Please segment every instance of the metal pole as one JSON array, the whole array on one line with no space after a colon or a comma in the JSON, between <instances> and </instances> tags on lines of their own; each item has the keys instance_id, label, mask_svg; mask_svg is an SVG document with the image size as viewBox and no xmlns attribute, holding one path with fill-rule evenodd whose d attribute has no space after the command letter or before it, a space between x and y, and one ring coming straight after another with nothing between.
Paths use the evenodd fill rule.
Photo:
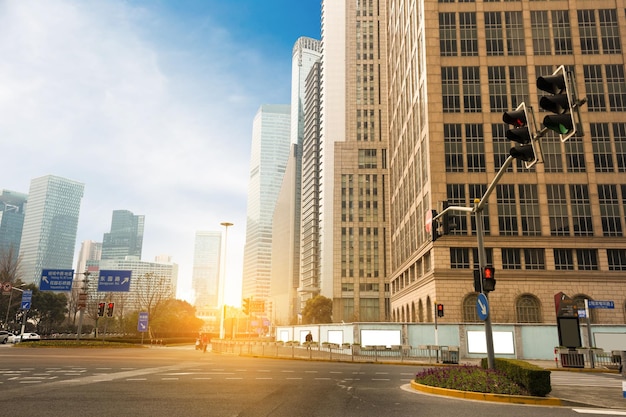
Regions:
<instances>
[{"instance_id":1,"label":"metal pole","mask_svg":"<svg viewBox=\"0 0 626 417\"><path fill-rule=\"evenodd\" d=\"M232 226L234 223L227 222L223 222L219 225L224 226L225 230L224 240L223 261L223 267L220 268L221 270L222 279L220 279L220 292L219 297L220 299L218 304L220 305L220 340L223 340L225 337L225 330L224 326L225 318L225 303L224 296L226 272L227 248L227 241L228 227Z\"/></svg>"},{"instance_id":2,"label":"metal pole","mask_svg":"<svg viewBox=\"0 0 626 417\"><path fill-rule=\"evenodd\" d=\"M77 331L77 340L80 340L82 331L82 326L84 313L84 309L87 307L81 305L79 309L79 321ZM83 284L83 291L86 295L87 294L88 284L88 279L90 274L87 270L82 274L84 275ZM79 293L79 303L81 303L80 296L81 298L81 293Z\"/></svg>"},{"instance_id":3,"label":"metal pole","mask_svg":"<svg viewBox=\"0 0 626 417\"><path fill-rule=\"evenodd\" d=\"M595 362L593 350L594 345L592 340L591 321L589 305L589 300L584 298L584 303L586 316L587 326L587 334L588 338L589 354L590 366L592 369L595 368Z\"/></svg>"},{"instance_id":4,"label":"metal pole","mask_svg":"<svg viewBox=\"0 0 626 417\"><path fill-rule=\"evenodd\" d=\"M476 227L479 261L479 265L481 276L480 283L481 281L481 292L485 294L488 298L488 293L482 292L482 272L486 264L486 254L484 246L484 237L482 207L479 207L475 212ZM493 341L493 335L491 321L491 310L490 308L485 321L485 332L487 353L488 365L488 369L495 369L495 359ZM476 199L475 203L478 205L480 200Z\"/></svg>"}]
</instances>

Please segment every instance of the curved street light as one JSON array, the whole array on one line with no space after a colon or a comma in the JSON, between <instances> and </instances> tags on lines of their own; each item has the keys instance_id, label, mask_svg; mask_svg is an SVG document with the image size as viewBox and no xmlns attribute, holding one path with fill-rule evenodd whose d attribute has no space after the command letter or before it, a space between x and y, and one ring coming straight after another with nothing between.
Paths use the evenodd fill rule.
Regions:
<instances>
[{"instance_id":1,"label":"curved street light","mask_svg":"<svg viewBox=\"0 0 626 417\"><path fill-rule=\"evenodd\" d=\"M225 300L225 287L227 251L227 242L228 228L234 224L230 222L222 222L219 224L225 228L224 241L223 258L223 262L221 263L220 272L219 299L218 305L220 306L220 338L222 341L225 337L225 330L224 326L225 318L225 307L226 309Z\"/></svg>"}]
</instances>

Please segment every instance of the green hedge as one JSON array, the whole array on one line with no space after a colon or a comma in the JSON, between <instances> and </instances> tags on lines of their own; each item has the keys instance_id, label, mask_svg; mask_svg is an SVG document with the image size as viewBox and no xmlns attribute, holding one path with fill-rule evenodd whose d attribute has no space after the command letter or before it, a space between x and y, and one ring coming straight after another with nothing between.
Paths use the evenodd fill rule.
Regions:
<instances>
[{"instance_id":1,"label":"green hedge","mask_svg":"<svg viewBox=\"0 0 626 417\"><path fill-rule=\"evenodd\" d=\"M496 370L503 372L511 379L528 390L531 395L543 397L551 392L550 375L550 371L524 361L511 359L495 358L495 366ZM481 366L486 369L488 365L487 358L481 359Z\"/></svg>"}]
</instances>

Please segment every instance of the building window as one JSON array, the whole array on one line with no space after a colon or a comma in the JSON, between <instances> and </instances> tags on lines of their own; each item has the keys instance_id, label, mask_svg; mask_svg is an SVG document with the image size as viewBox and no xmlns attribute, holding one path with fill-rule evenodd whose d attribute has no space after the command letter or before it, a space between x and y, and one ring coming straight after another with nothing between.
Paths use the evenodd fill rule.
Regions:
<instances>
[{"instance_id":1,"label":"building window","mask_svg":"<svg viewBox=\"0 0 626 417\"><path fill-rule=\"evenodd\" d=\"M541 323L541 314L540 303L538 299L534 296L529 294L524 294L516 299L516 319L518 323Z\"/></svg>"},{"instance_id":2,"label":"building window","mask_svg":"<svg viewBox=\"0 0 626 417\"><path fill-rule=\"evenodd\" d=\"M589 112L601 112L606 111L606 101L604 93L604 89L601 65L584 65L583 68L587 101L587 107Z\"/></svg>"},{"instance_id":3,"label":"building window","mask_svg":"<svg viewBox=\"0 0 626 417\"><path fill-rule=\"evenodd\" d=\"M551 12L552 16L552 21L555 55L561 55L572 54L571 28L568 10L554 10Z\"/></svg>"},{"instance_id":4,"label":"building window","mask_svg":"<svg viewBox=\"0 0 626 417\"><path fill-rule=\"evenodd\" d=\"M482 112L481 99L480 70L480 67L473 67L462 67L463 81L463 98L464 112Z\"/></svg>"},{"instance_id":5,"label":"building window","mask_svg":"<svg viewBox=\"0 0 626 417\"><path fill-rule=\"evenodd\" d=\"M354 299L352 298L344 298L342 299L343 309L343 320L347 321L358 320L358 317L355 317L354 306Z\"/></svg>"},{"instance_id":6,"label":"building window","mask_svg":"<svg viewBox=\"0 0 626 417\"><path fill-rule=\"evenodd\" d=\"M573 184L569 186L571 203L572 215L575 236L593 236L593 229L589 196L588 187L586 184Z\"/></svg>"},{"instance_id":7,"label":"building window","mask_svg":"<svg viewBox=\"0 0 626 417\"><path fill-rule=\"evenodd\" d=\"M525 54L525 39L522 12L515 11L513 12L505 12L507 46L508 55L513 55L517 56Z\"/></svg>"},{"instance_id":8,"label":"building window","mask_svg":"<svg viewBox=\"0 0 626 417\"><path fill-rule=\"evenodd\" d=\"M541 235L541 222L540 218L538 192L536 184L519 184L520 213L523 236L537 236Z\"/></svg>"},{"instance_id":9,"label":"building window","mask_svg":"<svg viewBox=\"0 0 626 417\"><path fill-rule=\"evenodd\" d=\"M463 301L463 321L470 323L476 323L480 321L478 315L476 306L478 295L477 293L473 293L466 296Z\"/></svg>"},{"instance_id":10,"label":"building window","mask_svg":"<svg viewBox=\"0 0 626 417\"><path fill-rule=\"evenodd\" d=\"M615 147L615 155L617 164L618 172L626 172L626 123L613 123L613 135Z\"/></svg>"},{"instance_id":11,"label":"building window","mask_svg":"<svg viewBox=\"0 0 626 417\"><path fill-rule=\"evenodd\" d=\"M447 184L447 200L450 205L455 206L462 206L466 205L465 184ZM450 231L451 234L459 235L462 234L467 234L467 219L466 215L454 213L454 217L455 215L456 228Z\"/></svg>"},{"instance_id":12,"label":"building window","mask_svg":"<svg viewBox=\"0 0 626 417\"><path fill-rule=\"evenodd\" d=\"M612 157L613 153L611 147L611 142L609 132L609 127L608 123L591 123L590 128L593 151L595 171L598 172L613 172L613 161Z\"/></svg>"},{"instance_id":13,"label":"building window","mask_svg":"<svg viewBox=\"0 0 626 417\"><path fill-rule=\"evenodd\" d=\"M555 270L574 270L574 264L572 250L570 249L557 249L559 248L553 250L554 254L555 266Z\"/></svg>"},{"instance_id":14,"label":"building window","mask_svg":"<svg viewBox=\"0 0 626 417\"><path fill-rule=\"evenodd\" d=\"M508 97L505 67L503 66L499 66L495 67L488 67L488 79L490 102L490 108L491 112L504 111L510 110L508 104Z\"/></svg>"},{"instance_id":15,"label":"building window","mask_svg":"<svg viewBox=\"0 0 626 417\"><path fill-rule=\"evenodd\" d=\"M596 249L577 249L576 251L578 266L578 270L585 270L589 271L594 270L598 270L598 253Z\"/></svg>"},{"instance_id":16,"label":"building window","mask_svg":"<svg viewBox=\"0 0 626 417\"><path fill-rule=\"evenodd\" d=\"M472 268L473 269L478 269L480 264L479 260L478 249L476 248L472 248L473 263ZM489 265L493 265L493 249L491 248L485 248L486 260L486 264Z\"/></svg>"},{"instance_id":17,"label":"building window","mask_svg":"<svg viewBox=\"0 0 626 417\"><path fill-rule=\"evenodd\" d=\"M570 236L570 230L568 216L568 204L564 185L554 184L546 184L550 226L551 236Z\"/></svg>"},{"instance_id":18,"label":"building window","mask_svg":"<svg viewBox=\"0 0 626 417\"><path fill-rule=\"evenodd\" d=\"M551 50L550 27L547 11L531 11L531 23L534 55L551 55L552 51Z\"/></svg>"},{"instance_id":19,"label":"building window","mask_svg":"<svg viewBox=\"0 0 626 417\"><path fill-rule=\"evenodd\" d=\"M501 252L502 256L502 268L506 270L518 270L522 268L521 263L520 248L502 248Z\"/></svg>"},{"instance_id":20,"label":"building window","mask_svg":"<svg viewBox=\"0 0 626 417\"><path fill-rule=\"evenodd\" d=\"M484 137L482 129L483 125L481 124L465 124L467 161L468 172L485 172L485 160Z\"/></svg>"},{"instance_id":21,"label":"building window","mask_svg":"<svg viewBox=\"0 0 626 417\"><path fill-rule=\"evenodd\" d=\"M499 234L503 236L513 236L518 235L517 215L515 193L515 185L509 184L500 184L496 186L497 196L498 219L499 229Z\"/></svg>"},{"instance_id":22,"label":"building window","mask_svg":"<svg viewBox=\"0 0 626 417\"><path fill-rule=\"evenodd\" d=\"M460 34L461 56L478 56L478 40L477 31L476 14L472 12L467 12L465 13L459 13L459 24Z\"/></svg>"},{"instance_id":23,"label":"building window","mask_svg":"<svg viewBox=\"0 0 626 417\"><path fill-rule=\"evenodd\" d=\"M452 12L453 13L439 13L439 22L440 44L440 52L441 56L457 56L457 45L456 22L456 14Z\"/></svg>"},{"instance_id":24,"label":"building window","mask_svg":"<svg viewBox=\"0 0 626 417\"><path fill-rule=\"evenodd\" d=\"M469 269L470 267L469 248L450 248L450 263L452 269Z\"/></svg>"},{"instance_id":25,"label":"building window","mask_svg":"<svg viewBox=\"0 0 626 417\"><path fill-rule=\"evenodd\" d=\"M564 172L563 163L563 158L564 156L563 147L559 137L551 132L551 133L543 138L542 137L541 146L544 162L544 168L545 172Z\"/></svg>"},{"instance_id":26,"label":"building window","mask_svg":"<svg viewBox=\"0 0 626 417\"><path fill-rule=\"evenodd\" d=\"M571 137L568 141L567 157L568 167L568 172L585 172L586 165L585 162L585 157L584 148L583 144L582 137Z\"/></svg>"},{"instance_id":27,"label":"building window","mask_svg":"<svg viewBox=\"0 0 626 417\"><path fill-rule=\"evenodd\" d=\"M604 54L620 54L621 50L620 33L617 18L617 11L614 9L600 9L598 12L602 42L602 47Z\"/></svg>"},{"instance_id":28,"label":"building window","mask_svg":"<svg viewBox=\"0 0 626 417\"><path fill-rule=\"evenodd\" d=\"M459 124L444 124L444 142L446 166L446 172L463 172L464 169L463 147L461 125Z\"/></svg>"},{"instance_id":29,"label":"building window","mask_svg":"<svg viewBox=\"0 0 626 417\"><path fill-rule=\"evenodd\" d=\"M582 54L599 54L599 46L594 10L578 10L578 21L580 34L581 50Z\"/></svg>"},{"instance_id":30,"label":"building window","mask_svg":"<svg viewBox=\"0 0 626 417\"><path fill-rule=\"evenodd\" d=\"M488 56L500 56L504 55L504 43L502 33L502 17L500 12L486 12L484 16L485 24L486 52Z\"/></svg>"},{"instance_id":31,"label":"building window","mask_svg":"<svg viewBox=\"0 0 626 417\"><path fill-rule=\"evenodd\" d=\"M624 74L624 67L622 63L618 65L606 65L605 70L606 68L607 89L610 108L611 111L626 111L626 82Z\"/></svg>"},{"instance_id":32,"label":"building window","mask_svg":"<svg viewBox=\"0 0 626 417\"><path fill-rule=\"evenodd\" d=\"M541 270L545 269L545 253L544 249L540 248L525 248L524 251L524 255L525 269L534 270Z\"/></svg>"},{"instance_id":33,"label":"building window","mask_svg":"<svg viewBox=\"0 0 626 417\"><path fill-rule=\"evenodd\" d=\"M492 124L492 140L494 163L494 167L497 169L502 166L507 158L508 158L511 146L511 141L505 136L508 129L509 128L502 123ZM507 172L513 171L513 163L508 167Z\"/></svg>"},{"instance_id":34,"label":"building window","mask_svg":"<svg viewBox=\"0 0 626 417\"><path fill-rule=\"evenodd\" d=\"M445 113L460 112L460 88L458 72L458 67L442 67L442 84L443 112Z\"/></svg>"},{"instance_id":35,"label":"building window","mask_svg":"<svg viewBox=\"0 0 626 417\"><path fill-rule=\"evenodd\" d=\"M359 169L377 169L377 149L358 149L358 165Z\"/></svg>"},{"instance_id":36,"label":"building window","mask_svg":"<svg viewBox=\"0 0 626 417\"><path fill-rule=\"evenodd\" d=\"M621 222L619 198L617 194L617 186L612 184L606 185L598 184L598 193L600 209L600 212L604 236L623 236Z\"/></svg>"},{"instance_id":37,"label":"building window","mask_svg":"<svg viewBox=\"0 0 626 417\"><path fill-rule=\"evenodd\" d=\"M469 198L472 202L476 200L481 198L485 193L487 189L487 186L483 184L469 184ZM483 214L483 231L484 235L490 235L489 210L488 205L484 207ZM476 218L473 214L469 217L471 218L472 234L476 236Z\"/></svg>"},{"instance_id":38,"label":"building window","mask_svg":"<svg viewBox=\"0 0 626 417\"><path fill-rule=\"evenodd\" d=\"M609 271L626 271L626 249L607 249L608 267Z\"/></svg>"},{"instance_id":39,"label":"building window","mask_svg":"<svg viewBox=\"0 0 626 417\"><path fill-rule=\"evenodd\" d=\"M528 80L527 71L526 67L522 66L509 66L509 74L511 94L511 104L512 108L516 108L518 106L523 102L528 102Z\"/></svg>"}]
</instances>

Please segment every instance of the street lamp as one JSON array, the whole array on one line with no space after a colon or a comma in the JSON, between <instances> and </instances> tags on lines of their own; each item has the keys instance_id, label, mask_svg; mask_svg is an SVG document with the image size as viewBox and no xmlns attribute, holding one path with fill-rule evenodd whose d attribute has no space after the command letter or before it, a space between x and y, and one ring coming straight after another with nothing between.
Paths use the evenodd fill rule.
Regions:
<instances>
[{"instance_id":1,"label":"street lamp","mask_svg":"<svg viewBox=\"0 0 626 417\"><path fill-rule=\"evenodd\" d=\"M83 282L83 286L79 295L79 321L77 331L77 340L80 340L81 335L82 331L82 325L83 321L84 311L86 307L87 295L88 286L90 273L87 269L82 273L84 276ZM82 304L84 299L85 305Z\"/></svg>"},{"instance_id":2,"label":"street lamp","mask_svg":"<svg viewBox=\"0 0 626 417\"><path fill-rule=\"evenodd\" d=\"M4 323L5 328L8 328L8 322L9 312L11 304L12 298L12 291L9 294L9 299L7 307L6 315ZM20 289L21 288L11 286L11 290L16 290L22 292L22 294L24 290ZM27 285L23 283L19 285L21 287Z\"/></svg>"},{"instance_id":3,"label":"street lamp","mask_svg":"<svg viewBox=\"0 0 626 417\"><path fill-rule=\"evenodd\" d=\"M220 307L220 339L225 339L225 330L224 326L225 318L225 303L224 296L225 286L227 250L227 241L228 227L233 226L233 223L227 222L221 222L220 225L225 227L225 231L224 238L223 261L221 265L224 265L220 269L221 275L220 279L219 292L219 297L218 304Z\"/></svg>"}]
</instances>

